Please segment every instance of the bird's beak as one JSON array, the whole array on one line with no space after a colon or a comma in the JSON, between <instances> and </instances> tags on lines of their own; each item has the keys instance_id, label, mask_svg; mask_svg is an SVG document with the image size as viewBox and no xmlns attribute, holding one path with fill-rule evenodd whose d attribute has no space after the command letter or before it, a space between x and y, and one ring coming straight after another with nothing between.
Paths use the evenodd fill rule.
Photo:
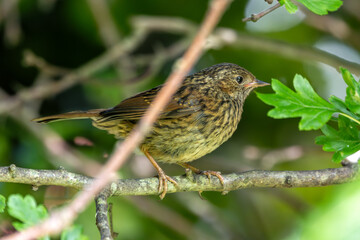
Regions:
<instances>
[{"instance_id":1,"label":"bird's beak","mask_svg":"<svg viewBox=\"0 0 360 240\"><path fill-rule=\"evenodd\" d=\"M270 85L269 83L261 81L257 79L254 79L256 80L250 83L246 84L245 83L245 87L250 87L254 88L259 87Z\"/></svg>"}]
</instances>

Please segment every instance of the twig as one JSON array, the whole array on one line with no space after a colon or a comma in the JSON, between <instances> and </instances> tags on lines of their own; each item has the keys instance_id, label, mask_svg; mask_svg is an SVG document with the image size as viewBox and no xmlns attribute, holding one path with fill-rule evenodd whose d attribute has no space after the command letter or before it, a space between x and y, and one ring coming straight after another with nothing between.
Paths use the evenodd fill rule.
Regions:
<instances>
[{"instance_id":1,"label":"twig","mask_svg":"<svg viewBox=\"0 0 360 240\"><path fill-rule=\"evenodd\" d=\"M23 103L52 96L69 88L85 80L95 73L114 62L116 60L134 50L146 37L149 33L156 30L163 31L167 31L173 33L193 33L196 28L193 24L190 28L187 21L180 19L174 19L170 22L164 21L167 18L161 18L140 16L133 18L131 22L134 30L134 33L130 36L106 51L105 53L63 76L62 78L55 82L48 82L44 84L34 86L30 88L19 91L16 96L4 99L0 102L0 114L7 113L16 108L20 107ZM48 63L47 66L51 66Z\"/></svg>"},{"instance_id":2,"label":"twig","mask_svg":"<svg viewBox=\"0 0 360 240\"><path fill-rule=\"evenodd\" d=\"M99 195L95 198L96 208L96 224L99 230L101 238L101 240L110 240L114 239L112 237L110 225L108 219L108 208L107 199L109 198L110 194L110 193L109 189L105 189L105 190L98 194Z\"/></svg>"},{"instance_id":3,"label":"twig","mask_svg":"<svg viewBox=\"0 0 360 240\"><path fill-rule=\"evenodd\" d=\"M353 1L348 1L344 2L343 7L346 11L346 15L350 15L355 18L358 20L356 21L360 21L360 16L358 11L360 6L358 1L356 0L351 0Z\"/></svg>"},{"instance_id":4,"label":"twig","mask_svg":"<svg viewBox=\"0 0 360 240\"><path fill-rule=\"evenodd\" d=\"M305 23L315 28L316 29L330 34L336 38L346 42L355 47L359 50L360 48L360 36L359 29L354 29L349 26L343 19L337 18L331 15L320 16L315 14L311 12L306 8L300 5L302 12L306 14Z\"/></svg>"},{"instance_id":5,"label":"twig","mask_svg":"<svg viewBox=\"0 0 360 240\"><path fill-rule=\"evenodd\" d=\"M120 57L136 48L141 41L145 38L147 33L155 30L162 31L191 34L196 26L190 22L175 18L138 16L133 18L132 24L137 31L130 37L107 51L107 52L76 70L67 74L58 81L32 87L28 89L20 91L17 96L4 99L0 102L0 114L6 113L20 106L26 101L30 101L47 97L58 93L82 81ZM254 36L236 33L234 30L226 28L220 28L211 37L219 40L218 44L241 48L259 50L273 53L293 59L305 61L310 60L323 62L337 69L340 65L344 67L355 74L360 74L360 65L338 57L321 50L310 47L296 45Z\"/></svg>"},{"instance_id":6,"label":"twig","mask_svg":"<svg viewBox=\"0 0 360 240\"><path fill-rule=\"evenodd\" d=\"M48 63L42 58L33 53L31 50L25 50L23 56L23 64L26 66L31 67L35 67L42 71L43 72L50 75L64 75L69 73L71 69L67 69L52 65Z\"/></svg>"},{"instance_id":7,"label":"twig","mask_svg":"<svg viewBox=\"0 0 360 240\"><path fill-rule=\"evenodd\" d=\"M278 3L265 10L257 14L251 14L251 16L246 18L243 18L242 21L245 22L249 21L256 22L261 18L266 15L280 7L282 6L280 5L282 4Z\"/></svg>"},{"instance_id":8,"label":"twig","mask_svg":"<svg viewBox=\"0 0 360 240\"><path fill-rule=\"evenodd\" d=\"M87 0L89 6L94 16L94 18L96 22L99 34L106 47L111 47L115 45L116 43L120 41L120 36L114 21L111 18L111 13L108 5L109 3L105 1L91 0Z\"/></svg>"},{"instance_id":9,"label":"twig","mask_svg":"<svg viewBox=\"0 0 360 240\"><path fill-rule=\"evenodd\" d=\"M15 1L6 1L0 2L0 8L2 12L4 20L4 34L5 42L10 45L14 46L18 44L22 36L22 35L19 12L19 1L17 0L13 0Z\"/></svg>"},{"instance_id":10,"label":"twig","mask_svg":"<svg viewBox=\"0 0 360 240\"><path fill-rule=\"evenodd\" d=\"M359 75L360 73L360 64L348 61L335 55L326 52L312 47L302 46L274 40L238 33L231 29L222 28L217 30L213 36L218 43L219 46L231 46L237 48L244 48L248 50L251 49L258 51L265 51L270 53L274 53L281 56L299 61L318 61L324 63L333 67L339 71L339 66L342 66L346 68L354 74Z\"/></svg>"},{"instance_id":11,"label":"twig","mask_svg":"<svg viewBox=\"0 0 360 240\"><path fill-rule=\"evenodd\" d=\"M119 234L114 231L113 222L113 205L114 204L110 203L108 205L109 222L110 227L111 235L113 238L117 238L118 235Z\"/></svg>"},{"instance_id":12,"label":"twig","mask_svg":"<svg viewBox=\"0 0 360 240\"><path fill-rule=\"evenodd\" d=\"M344 167L318 170L296 171L277 171L253 170L239 173L223 174L225 186L222 186L217 177L213 177L209 180L207 176L201 175L195 175L193 181L184 175L171 177L179 183L177 189L173 185L169 185L168 193L183 192L214 191L225 192L248 188L286 188L309 187L315 187L346 183L358 178L358 167L357 163L348 163ZM62 169L58 170L40 170L20 168L12 165L9 167L0 167L0 182L28 184L34 186L53 185L57 186L70 187L80 190L93 183L94 179L83 175L68 172ZM112 196L127 196L158 195L158 177L138 179L120 179L113 182L107 187Z\"/></svg>"},{"instance_id":13,"label":"twig","mask_svg":"<svg viewBox=\"0 0 360 240\"><path fill-rule=\"evenodd\" d=\"M141 75L134 78L127 79L123 84L135 84L139 83L143 85L148 84L142 80L147 79L151 79L151 77L157 74L161 69L165 62L169 60L178 56L185 51L190 42L190 36L189 36L173 44L166 49L161 49L157 50L154 54L145 55L133 57L131 61L139 65L145 65L143 64L149 65L148 69Z\"/></svg>"},{"instance_id":14,"label":"twig","mask_svg":"<svg viewBox=\"0 0 360 240\"><path fill-rule=\"evenodd\" d=\"M196 239L211 239L207 230L202 229L198 232L196 228L194 228L192 222L184 217L181 213L179 213L172 208L170 208L162 203L152 198L136 197L127 197L123 199L128 200L128 203L135 206L141 211L143 215L148 217L166 226L171 229L175 232L179 234L184 236L184 239L194 239L194 236L197 236ZM189 201L185 204L188 205Z\"/></svg>"},{"instance_id":15,"label":"twig","mask_svg":"<svg viewBox=\"0 0 360 240\"><path fill-rule=\"evenodd\" d=\"M100 192L102 188L114 178L115 172L123 163L140 142L150 128L162 109L167 103L172 95L180 85L183 78L191 68L194 63L200 57L206 39L213 29L221 17L230 2L229 0L214 0L211 5L205 18L193 42L185 54L180 64L178 69L173 72L169 77L165 85L156 97L152 106L147 111L136 128L132 131L127 139L116 149L114 153L98 174L95 181L84 189L69 205L60 210L53 213L50 217L40 224L5 238L6 239L27 239L38 238L45 235L54 234L59 232L65 227L72 223L73 219L77 216L79 212L83 211L89 202L96 193Z\"/></svg>"}]
</instances>

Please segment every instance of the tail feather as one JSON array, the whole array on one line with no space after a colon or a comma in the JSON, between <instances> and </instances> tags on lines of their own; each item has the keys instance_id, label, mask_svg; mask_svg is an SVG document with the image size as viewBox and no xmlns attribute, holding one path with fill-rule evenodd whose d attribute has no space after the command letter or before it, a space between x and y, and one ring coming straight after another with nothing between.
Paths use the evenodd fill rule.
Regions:
<instances>
[{"instance_id":1,"label":"tail feather","mask_svg":"<svg viewBox=\"0 0 360 240\"><path fill-rule=\"evenodd\" d=\"M38 118L31 120L40 123L49 123L49 122L65 120L70 119L82 119L89 118L98 117L100 112L104 111L106 109L93 109L95 110L83 111L75 111L61 114L53 115L45 117Z\"/></svg>"}]
</instances>

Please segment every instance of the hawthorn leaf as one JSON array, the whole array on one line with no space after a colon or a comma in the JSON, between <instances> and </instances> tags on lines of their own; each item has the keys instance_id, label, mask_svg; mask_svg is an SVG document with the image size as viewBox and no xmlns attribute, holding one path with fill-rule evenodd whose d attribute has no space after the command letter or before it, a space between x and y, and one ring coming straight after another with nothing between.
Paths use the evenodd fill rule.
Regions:
<instances>
[{"instance_id":1,"label":"hawthorn leaf","mask_svg":"<svg viewBox=\"0 0 360 240\"><path fill-rule=\"evenodd\" d=\"M345 102L339 98L335 96L330 96L329 98L329 102L333 104L333 105L338 111L340 113L344 115L344 114L348 116L348 118L353 119L355 121L360 121L360 117L352 112L348 110L348 109Z\"/></svg>"},{"instance_id":2,"label":"hawthorn leaf","mask_svg":"<svg viewBox=\"0 0 360 240\"><path fill-rule=\"evenodd\" d=\"M315 139L315 143L323 146L323 150L330 152L335 152L332 158L333 162L340 162L348 156L360 150L360 132L358 126L358 124L351 120L346 117L339 115L338 122L338 130L335 129L327 124L322 127L321 130L324 135L319 136Z\"/></svg>"},{"instance_id":3,"label":"hawthorn leaf","mask_svg":"<svg viewBox=\"0 0 360 240\"><path fill-rule=\"evenodd\" d=\"M23 198L20 194L9 195L11 196L8 199L8 213L13 217L21 221L22 222L14 222L13 225L15 229L19 231L34 225L38 223L43 219L44 219L49 215L46 209L42 204L37 205L35 199L31 195L27 195ZM50 239L48 236L41 238L42 239Z\"/></svg>"},{"instance_id":4,"label":"hawthorn leaf","mask_svg":"<svg viewBox=\"0 0 360 240\"><path fill-rule=\"evenodd\" d=\"M298 9L298 7L290 0L281 0L278 2L282 5L285 5L286 10L290 13L292 14L296 12Z\"/></svg>"},{"instance_id":5,"label":"hawthorn leaf","mask_svg":"<svg viewBox=\"0 0 360 240\"><path fill-rule=\"evenodd\" d=\"M360 82L355 80L351 73L346 69L342 68L340 68L342 75L342 76L344 80L348 86L346 90L345 105L346 103L347 108L357 114L360 114Z\"/></svg>"},{"instance_id":6,"label":"hawthorn leaf","mask_svg":"<svg viewBox=\"0 0 360 240\"><path fill-rule=\"evenodd\" d=\"M0 213L3 213L5 209L6 205L6 200L4 196L0 194Z\"/></svg>"},{"instance_id":7,"label":"hawthorn leaf","mask_svg":"<svg viewBox=\"0 0 360 240\"><path fill-rule=\"evenodd\" d=\"M74 225L62 232L61 236L61 240L87 240L90 239L86 236L82 234L83 230L81 226L77 225Z\"/></svg>"},{"instance_id":8,"label":"hawthorn leaf","mask_svg":"<svg viewBox=\"0 0 360 240\"><path fill-rule=\"evenodd\" d=\"M279 80L273 79L271 85L275 93L273 94L268 94L256 93L259 98L266 104L274 106L275 107L268 112L268 116L275 118L291 118L300 117L299 130L313 130L320 129L331 117L333 113L337 112L337 109L331 104L319 96L313 89L307 79L297 74L294 78L294 84L295 92L280 82Z\"/></svg>"},{"instance_id":9,"label":"hawthorn leaf","mask_svg":"<svg viewBox=\"0 0 360 240\"><path fill-rule=\"evenodd\" d=\"M341 6L343 2L340 0L296 0L301 3L311 11L319 15L324 15L328 14L329 11L335 11Z\"/></svg>"}]
</instances>

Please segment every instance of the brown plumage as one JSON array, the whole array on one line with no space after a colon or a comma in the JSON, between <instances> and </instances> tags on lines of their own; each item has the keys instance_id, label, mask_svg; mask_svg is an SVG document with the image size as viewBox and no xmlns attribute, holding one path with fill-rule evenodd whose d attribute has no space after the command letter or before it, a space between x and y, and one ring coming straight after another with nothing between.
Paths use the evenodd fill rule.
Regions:
<instances>
[{"instance_id":1,"label":"brown plumage","mask_svg":"<svg viewBox=\"0 0 360 240\"><path fill-rule=\"evenodd\" d=\"M212 66L185 78L182 85L174 95L155 123L152 129L141 144L140 148L159 172L159 190L161 199L165 196L167 188L167 179L175 184L174 180L165 174L155 161L175 163L199 173L217 176L222 183L221 173L210 171L201 171L187 164L214 150L233 135L240 120L245 99L254 88L269 84L258 80L249 71L234 64L223 63ZM77 111L35 119L36 122L45 123L60 120L82 118L91 118L95 127L105 130L119 138L125 138L130 132L152 102L163 85L151 89L124 100L115 107L108 109L98 109L86 111Z\"/></svg>"}]
</instances>

